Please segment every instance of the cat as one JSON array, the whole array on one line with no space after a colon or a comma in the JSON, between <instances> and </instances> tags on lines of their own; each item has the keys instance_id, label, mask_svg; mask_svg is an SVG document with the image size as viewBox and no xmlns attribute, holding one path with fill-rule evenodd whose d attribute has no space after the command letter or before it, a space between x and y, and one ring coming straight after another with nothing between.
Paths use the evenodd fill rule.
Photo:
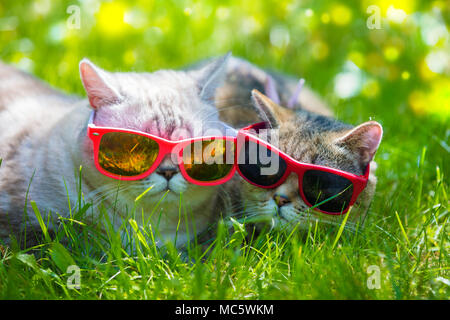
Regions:
<instances>
[{"instance_id":1,"label":"cat","mask_svg":"<svg viewBox=\"0 0 450 320\"><path fill-rule=\"evenodd\" d=\"M81 166L81 188L85 201L93 203L92 214L94 219L101 206L105 207L114 224L117 228L134 208L137 222L142 225L141 217L152 223L159 232L158 243L164 243L177 237L177 245L187 241L187 228L184 217L180 217L180 199L185 199L186 208L195 215L195 227L199 232L211 223L210 211L217 193L217 187L202 187L188 183L182 176L177 165L168 157L164 159L158 169L145 179L136 181L119 181L103 175L95 168L92 143L87 136L87 125L92 109L95 110L95 125L133 129L153 134L172 141L202 135L198 130L218 129L221 133L225 128L219 119L213 101L215 91L223 79L225 67L229 54L208 63L199 69L188 71L161 70L151 73L117 73L105 71L85 58L79 64L80 75L88 100L62 93L28 74L0 62L0 157L2 161L0 168L0 241L8 245L12 235L26 246L36 243L35 233L40 230L39 223L30 206L30 201L34 201L43 214L50 212L67 218L78 196L78 174ZM145 191L146 192L136 207L135 199ZM149 216L158 203L158 210Z\"/></svg>"},{"instance_id":2,"label":"cat","mask_svg":"<svg viewBox=\"0 0 450 320\"><path fill-rule=\"evenodd\" d=\"M271 127L278 132L278 148L298 161L326 166L356 174L361 176L370 162L370 175L366 188L359 196L350 213L346 225L346 229L355 229L358 223L362 224L375 192L376 180L375 172L376 164L373 159L382 138L383 131L381 125L374 121L369 121L355 127L332 118L332 113L323 101L308 87L303 88L299 97L295 96L297 81L294 77L264 70L240 58L231 58L227 66L225 82L216 92L216 104L221 111L221 120L239 128L263 120L268 121ZM298 178L293 172L283 184L273 189L265 189L254 186L236 176L231 184L223 185L221 193L229 196L217 199L216 208L222 211L224 216L242 217L246 221L262 222L261 225L268 225L278 230L284 229L291 230L295 227L301 230L307 230L312 222L320 221L322 226L342 223L342 216L329 215L310 210L298 193ZM253 89L270 92L280 101L276 103L256 90L250 94ZM281 107L289 103L293 104L293 108ZM290 101L293 96L295 101Z\"/></svg>"}]
</instances>

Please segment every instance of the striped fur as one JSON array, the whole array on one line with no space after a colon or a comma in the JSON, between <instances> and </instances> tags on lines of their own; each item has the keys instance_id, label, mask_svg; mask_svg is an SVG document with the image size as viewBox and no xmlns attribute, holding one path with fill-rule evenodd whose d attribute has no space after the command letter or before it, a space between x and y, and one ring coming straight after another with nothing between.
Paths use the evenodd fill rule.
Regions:
<instances>
[{"instance_id":1,"label":"striped fur","mask_svg":"<svg viewBox=\"0 0 450 320\"><path fill-rule=\"evenodd\" d=\"M184 199L187 210L196 213L195 226L200 232L210 221L210 208L214 200L216 188L204 188L189 184L178 171L178 167L169 158L164 160L161 166L175 170L175 175L167 179L163 172L155 172L141 181L120 182L102 175L95 169L91 142L86 135L86 125L92 109L86 100L66 95L48 86L37 79L14 68L0 63L0 157L4 160L0 169L0 241L8 243L10 234L22 240L27 229L27 246L36 240L32 235L40 229L38 222L30 207L30 201L35 201L42 213L57 213L66 218L69 214L68 193L72 209L76 208L78 195L77 173L82 165L81 189L85 200L94 204L89 216L96 220L99 206L105 206L111 220L118 226L134 208L136 197L152 186L136 207L136 220L142 224L141 217L153 224L159 223L159 240L173 239L178 225L180 198ZM187 71L162 70L152 73L110 73L99 68L87 60L83 60L80 65L81 77L91 104L96 110L95 124L101 126L109 126L139 130L174 140L201 135L203 131L214 128L223 131L216 109L211 102L216 87L220 84L222 70L228 58L224 57L213 61L199 70ZM186 241L186 227L182 218L178 233L178 244ZM163 198L156 213L150 216L157 203Z\"/></svg>"}]
</instances>

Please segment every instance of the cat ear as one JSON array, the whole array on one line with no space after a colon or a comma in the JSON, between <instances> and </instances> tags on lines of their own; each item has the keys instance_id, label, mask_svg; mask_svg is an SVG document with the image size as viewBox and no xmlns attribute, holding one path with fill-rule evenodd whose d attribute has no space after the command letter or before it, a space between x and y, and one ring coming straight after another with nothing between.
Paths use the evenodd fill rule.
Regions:
<instances>
[{"instance_id":1,"label":"cat ear","mask_svg":"<svg viewBox=\"0 0 450 320\"><path fill-rule=\"evenodd\" d=\"M231 55L230 52L225 55L221 57L217 58L210 62L199 70L194 71L190 74L196 79L197 83L200 93L200 97L204 100L208 101L214 99L215 92L217 87L221 85L225 77L225 68L228 60Z\"/></svg>"},{"instance_id":2,"label":"cat ear","mask_svg":"<svg viewBox=\"0 0 450 320\"><path fill-rule=\"evenodd\" d=\"M382 138L383 132L382 126L377 122L373 121L369 121L362 124L353 129L348 132L343 136L337 139L335 142L337 145L342 146L353 152L357 153L360 157L360 162L363 168L368 165L373 158L378 148Z\"/></svg>"},{"instance_id":3,"label":"cat ear","mask_svg":"<svg viewBox=\"0 0 450 320\"><path fill-rule=\"evenodd\" d=\"M254 88L251 93L252 97L253 104L256 109L260 115L265 121L269 122L272 128L277 128L282 122L286 121L293 116L293 112L277 104L269 98Z\"/></svg>"},{"instance_id":4,"label":"cat ear","mask_svg":"<svg viewBox=\"0 0 450 320\"><path fill-rule=\"evenodd\" d=\"M80 62L79 66L81 79L84 87L88 96L89 101L91 106L95 109L111 104L115 103L121 100L121 95L112 87L110 83L112 82L108 73L96 66L86 58Z\"/></svg>"}]
</instances>

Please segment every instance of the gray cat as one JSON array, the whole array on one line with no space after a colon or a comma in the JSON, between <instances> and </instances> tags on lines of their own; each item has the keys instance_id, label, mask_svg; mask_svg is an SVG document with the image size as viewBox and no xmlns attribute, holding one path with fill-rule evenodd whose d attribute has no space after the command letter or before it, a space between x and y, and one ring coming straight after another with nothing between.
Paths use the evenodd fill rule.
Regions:
<instances>
[{"instance_id":1,"label":"gray cat","mask_svg":"<svg viewBox=\"0 0 450 320\"><path fill-rule=\"evenodd\" d=\"M202 187L188 183L181 175L177 166L167 157L157 170L145 179L136 181L120 181L103 176L95 167L92 143L86 133L88 120L93 108L95 112L95 125L132 129L154 134L167 139L176 140L203 134L196 129L218 128L224 130L212 101L215 90L220 83L227 56L211 61L201 69L189 71L162 70L152 73L113 73L102 70L86 59L80 62L80 73L89 101L63 94L31 76L0 62L0 156L3 160L0 169L0 240L8 245L10 233L22 241L26 229L27 246L36 241L33 235L40 228L29 202L34 200L42 213L52 212L67 217L69 213L68 195L73 208L78 191L77 175L81 165L82 169L81 187L85 200L94 204L94 219L100 205L104 206L117 227L124 221L113 216L114 212L124 219L135 205L135 199L151 186L136 208L136 221L141 224L142 210L144 218L159 226L160 241L173 240L178 225L177 242L181 244L187 240L184 218L179 223L179 202L182 194L190 210L195 213L195 226L198 231L204 230L210 221L210 209L215 199L217 187ZM163 196L158 212L151 217L149 215ZM28 217L23 217L26 210Z\"/></svg>"}]
</instances>

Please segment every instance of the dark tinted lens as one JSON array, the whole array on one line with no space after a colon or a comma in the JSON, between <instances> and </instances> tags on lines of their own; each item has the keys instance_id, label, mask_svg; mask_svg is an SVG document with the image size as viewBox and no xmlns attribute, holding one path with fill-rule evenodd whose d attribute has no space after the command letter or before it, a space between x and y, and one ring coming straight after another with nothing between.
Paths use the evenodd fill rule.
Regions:
<instances>
[{"instance_id":1,"label":"dark tinted lens","mask_svg":"<svg viewBox=\"0 0 450 320\"><path fill-rule=\"evenodd\" d=\"M339 213L345 210L349 205L353 192L353 184L347 179L331 173L315 170L308 170L303 177L303 192L308 202L314 206L318 204L317 208L323 211L335 213Z\"/></svg>"},{"instance_id":2,"label":"dark tinted lens","mask_svg":"<svg viewBox=\"0 0 450 320\"><path fill-rule=\"evenodd\" d=\"M216 140L202 141L197 141L184 148L183 153L183 163L187 174L192 178L199 181L208 182L212 182L223 178L229 174L233 167L234 161L234 142L221 139L214 139Z\"/></svg>"},{"instance_id":3,"label":"dark tinted lens","mask_svg":"<svg viewBox=\"0 0 450 320\"><path fill-rule=\"evenodd\" d=\"M270 186L276 184L283 176L286 170L287 166L286 162L275 153L261 145L251 141L247 140L240 152L238 159L238 165L242 175L252 182L264 186Z\"/></svg>"},{"instance_id":4,"label":"dark tinted lens","mask_svg":"<svg viewBox=\"0 0 450 320\"><path fill-rule=\"evenodd\" d=\"M120 132L110 132L103 135L100 142L98 160L101 167L108 172L120 176L136 176L142 174L150 168L156 159L159 151L159 147L157 143L149 138L136 134Z\"/></svg>"}]
</instances>

